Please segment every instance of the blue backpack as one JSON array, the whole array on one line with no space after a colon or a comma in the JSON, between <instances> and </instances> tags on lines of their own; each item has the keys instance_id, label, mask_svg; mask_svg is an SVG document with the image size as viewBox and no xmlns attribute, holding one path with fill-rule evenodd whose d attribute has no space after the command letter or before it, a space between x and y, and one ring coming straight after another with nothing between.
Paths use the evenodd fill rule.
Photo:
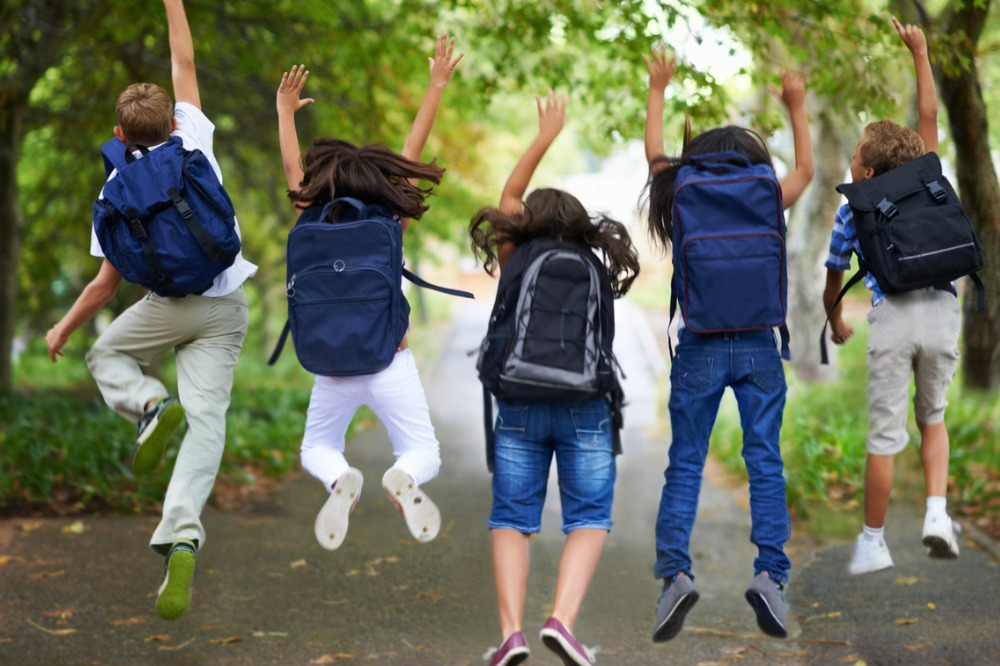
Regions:
<instances>
[{"instance_id":1,"label":"blue backpack","mask_svg":"<svg viewBox=\"0 0 1000 666\"><path fill-rule=\"evenodd\" d=\"M673 227L672 245L674 270L671 286L670 316L672 321L679 300L685 325L692 332L702 334L780 328L782 358L790 359L789 336L785 322L787 307L787 279L784 217L780 186L771 165L753 164L739 152L728 151L693 156L690 164L680 168L676 177L672 211Z\"/></svg>"},{"instance_id":2,"label":"blue backpack","mask_svg":"<svg viewBox=\"0 0 1000 666\"><path fill-rule=\"evenodd\" d=\"M117 139L110 140L101 147L107 173L116 167L118 175L104 185L103 196L93 204L93 224L99 243L106 257L126 281L140 284L161 296L177 297L204 292L218 275L233 264L241 246L236 230L233 205L206 156L200 150L186 151L179 137L174 137L153 152L142 146L126 145ZM139 160L131 152L137 148L144 156Z\"/></svg>"},{"instance_id":3,"label":"blue backpack","mask_svg":"<svg viewBox=\"0 0 1000 666\"><path fill-rule=\"evenodd\" d=\"M300 362L305 369L317 375L346 376L377 373L389 366L408 328L410 307L400 287L403 276L417 285L453 295L474 298L470 293L431 285L403 267L402 229L398 219L381 206L368 206L356 199L342 197L322 206L314 205L304 210L287 238L287 281L288 319L268 364L276 363L290 332Z\"/></svg>"}]
</instances>

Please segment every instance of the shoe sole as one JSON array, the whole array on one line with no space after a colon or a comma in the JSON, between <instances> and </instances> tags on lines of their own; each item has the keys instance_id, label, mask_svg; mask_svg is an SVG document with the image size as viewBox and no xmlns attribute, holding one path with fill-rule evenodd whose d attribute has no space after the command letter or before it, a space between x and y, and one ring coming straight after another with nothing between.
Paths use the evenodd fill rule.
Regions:
<instances>
[{"instance_id":1,"label":"shoe sole","mask_svg":"<svg viewBox=\"0 0 1000 666\"><path fill-rule=\"evenodd\" d=\"M397 468L390 468L383 477L382 482L383 488L389 496L399 507L408 528L414 538L419 542L429 542L436 537L440 529L441 519L439 510L435 504L407 473Z\"/></svg>"},{"instance_id":2,"label":"shoe sole","mask_svg":"<svg viewBox=\"0 0 1000 666\"><path fill-rule=\"evenodd\" d=\"M787 638L787 630L778 620L774 615L771 608L766 599L761 593L749 589L744 596L755 612L758 626L765 634L779 638Z\"/></svg>"},{"instance_id":3,"label":"shoe sole","mask_svg":"<svg viewBox=\"0 0 1000 666\"><path fill-rule=\"evenodd\" d=\"M195 555L179 549L170 556L167 568L167 574L160 588L156 603L156 613L162 620L176 620L188 610L191 600L191 585L195 568Z\"/></svg>"},{"instance_id":4,"label":"shoe sole","mask_svg":"<svg viewBox=\"0 0 1000 666\"><path fill-rule=\"evenodd\" d=\"M930 558L939 559L957 559L958 553L954 551L946 538L934 535L925 535L922 540L923 545L929 548L928 554Z\"/></svg>"},{"instance_id":5,"label":"shoe sole","mask_svg":"<svg viewBox=\"0 0 1000 666\"><path fill-rule=\"evenodd\" d=\"M583 656L579 655L572 646L567 644L561 634L554 630L543 629L540 636L544 645L563 661L563 666L592 666L593 662Z\"/></svg>"},{"instance_id":6,"label":"shoe sole","mask_svg":"<svg viewBox=\"0 0 1000 666\"><path fill-rule=\"evenodd\" d=\"M134 475L143 475L152 471L159 465L170 437L179 426L185 415L185 410L180 403L174 402L167 406L147 429L145 435L139 438L132 452L130 460L130 467Z\"/></svg>"},{"instance_id":7,"label":"shoe sole","mask_svg":"<svg viewBox=\"0 0 1000 666\"><path fill-rule=\"evenodd\" d=\"M665 642L670 640L677 636L681 630L687 614L699 599L699 594L695 591L692 592L682 597L675 606L661 625L655 629L652 638L653 642Z\"/></svg>"},{"instance_id":8,"label":"shoe sole","mask_svg":"<svg viewBox=\"0 0 1000 666\"><path fill-rule=\"evenodd\" d=\"M317 540L324 549L332 551L337 549L344 542L349 526L349 516L360 495L363 483L363 476L359 470L352 468L339 477L333 490L316 517L314 528Z\"/></svg>"},{"instance_id":9,"label":"shoe sole","mask_svg":"<svg viewBox=\"0 0 1000 666\"><path fill-rule=\"evenodd\" d=\"M495 666L517 666L527 661L530 655L530 651L526 648L517 648L508 653L503 659L495 664Z\"/></svg>"}]
</instances>

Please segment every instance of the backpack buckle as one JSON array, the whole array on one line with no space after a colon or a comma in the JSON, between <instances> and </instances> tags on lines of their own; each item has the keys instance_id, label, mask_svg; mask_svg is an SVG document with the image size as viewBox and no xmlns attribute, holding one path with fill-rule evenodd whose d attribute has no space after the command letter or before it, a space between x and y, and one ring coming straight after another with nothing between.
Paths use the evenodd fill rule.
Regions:
<instances>
[{"instance_id":1,"label":"backpack buckle","mask_svg":"<svg viewBox=\"0 0 1000 666\"><path fill-rule=\"evenodd\" d=\"M898 213L897 209L893 203L886 198L884 198L876 204L877 209L888 219L890 219Z\"/></svg>"},{"instance_id":2,"label":"backpack buckle","mask_svg":"<svg viewBox=\"0 0 1000 666\"><path fill-rule=\"evenodd\" d=\"M940 202L945 200L947 196L945 189L941 185L936 179L926 183L927 189L935 199Z\"/></svg>"},{"instance_id":3,"label":"backpack buckle","mask_svg":"<svg viewBox=\"0 0 1000 666\"><path fill-rule=\"evenodd\" d=\"M186 221L193 217L193 213L190 207L184 199L179 194L176 188L172 188L167 192L171 199L173 204L176 208L178 212Z\"/></svg>"}]
</instances>

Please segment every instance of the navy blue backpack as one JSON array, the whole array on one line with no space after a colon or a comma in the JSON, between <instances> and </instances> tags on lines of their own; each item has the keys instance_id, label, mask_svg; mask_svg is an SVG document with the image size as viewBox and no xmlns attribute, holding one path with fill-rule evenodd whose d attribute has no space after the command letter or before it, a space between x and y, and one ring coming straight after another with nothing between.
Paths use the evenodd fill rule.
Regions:
<instances>
[{"instance_id":1,"label":"navy blue backpack","mask_svg":"<svg viewBox=\"0 0 1000 666\"><path fill-rule=\"evenodd\" d=\"M103 196L93 204L93 225L104 255L126 281L140 284L161 296L176 297L205 292L218 275L233 264L241 246L236 230L233 205L206 156L200 150L186 151L179 137L174 137L154 151L135 144L127 146L115 137L101 147L107 173L116 167L118 175L104 185ZM136 159L132 149L138 149L144 157Z\"/></svg>"},{"instance_id":2,"label":"navy blue backpack","mask_svg":"<svg viewBox=\"0 0 1000 666\"><path fill-rule=\"evenodd\" d=\"M790 359L788 330L785 324L787 305L787 278L784 217L780 185L770 164L751 164L740 152L728 151L692 156L691 163L680 168L676 177L672 211L673 227L672 245L674 271L671 286L670 316L672 321L679 300L685 325L691 332L703 334L780 328L782 358Z\"/></svg>"},{"instance_id":3,"label":"navy blue backpack","mask_svg":"<svg viewBox=\"0 0 1000 666\"><path fill-rule=\"evenodd\" d=\"M408 328L410 307L400 287L403 276L417 285L453 295L474 298L470 293L436 286L426 282L403 267L402 230L399 220L381 206L368 206L356 199L341 197L323 206L315 205L304 210L287 238L287 280L288 320L268 363L274 365L290 332L300 362L305 369L317 375L340 376L371 374L389 367Z\"/></svg>"}]
</instances>

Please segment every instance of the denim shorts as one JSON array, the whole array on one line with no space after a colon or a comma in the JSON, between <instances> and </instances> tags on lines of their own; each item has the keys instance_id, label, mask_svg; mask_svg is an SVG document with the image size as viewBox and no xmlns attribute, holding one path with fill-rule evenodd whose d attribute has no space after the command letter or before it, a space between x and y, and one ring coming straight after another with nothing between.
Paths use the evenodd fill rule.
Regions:
<instances>
[{"instance_id":1,"label":"denim shorts","mask_svg":"<svg viewBox=\"0 0 1000 666\"><path fill-rule=\"evenodd\" d=\"M492 510L488 523L490 529L510 529L526 534L539 533L552 456L556 458L562 513L562 531L567 534L581 528L610 530L616 468L612 446L611 413L608 401L601 398L592 401L576 402L499 402L495 430L495 443Z\"/></svg>"}]
</instances>

